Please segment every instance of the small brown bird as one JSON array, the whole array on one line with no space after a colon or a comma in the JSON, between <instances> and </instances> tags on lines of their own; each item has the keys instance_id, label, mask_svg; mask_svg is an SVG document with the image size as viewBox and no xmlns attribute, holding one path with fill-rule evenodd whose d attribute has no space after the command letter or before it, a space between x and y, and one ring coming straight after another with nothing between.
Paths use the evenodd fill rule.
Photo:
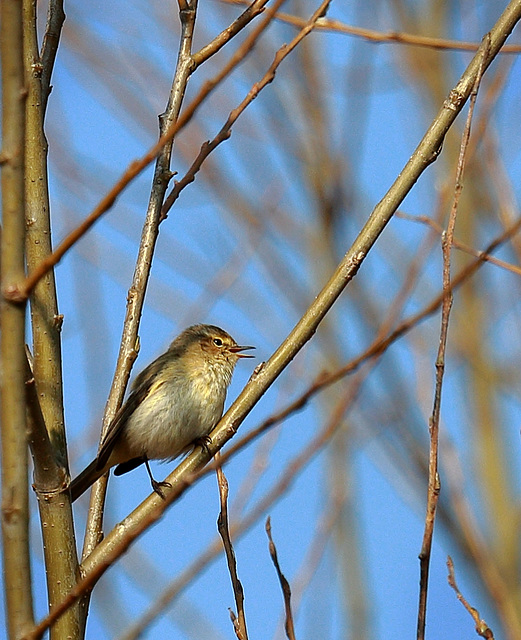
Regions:
<instances>
[{"instance_id":1,"label":"small brown bird","mask_svg":"<svg viewBox=\"0 0 521 640\"><path fill-rule=\"evenodd\" d=\"M238 358L254 357L241 352L255 347L239 346L227 332L217 326L200 324L189 327L174 340L167 351L156 359L136 377L129 397L116 414L102 440L97 457L72 482L70 486L72 501L76 500L97 480L112 467L116 466L115 475L121 475L144 463L149 474L153 490L164 498L161 487L170 485L153 479L148 460L172 460L204 440L222 417L227 390Z\"/></svg>"}]
</instances>

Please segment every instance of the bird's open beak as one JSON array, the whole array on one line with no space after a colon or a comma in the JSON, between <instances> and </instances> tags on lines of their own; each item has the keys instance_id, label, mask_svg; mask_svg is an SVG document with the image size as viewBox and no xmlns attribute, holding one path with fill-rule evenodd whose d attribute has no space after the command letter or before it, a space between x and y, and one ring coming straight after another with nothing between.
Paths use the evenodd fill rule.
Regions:
<instances>
[{"instance_id":1,"label":"bird's open beak","mask_svg":"<svg viewBox=\"0 0 521 640\"><path fill-rule=\"evenodd\" d=\"M250 354L240 353L243 351L251 349L255 349L255 347L253 346L240 346L239 345L235 346L229 347L229 351L236 355L239 358L253 358L254 356Z\"/></svg>"}]
</instances>

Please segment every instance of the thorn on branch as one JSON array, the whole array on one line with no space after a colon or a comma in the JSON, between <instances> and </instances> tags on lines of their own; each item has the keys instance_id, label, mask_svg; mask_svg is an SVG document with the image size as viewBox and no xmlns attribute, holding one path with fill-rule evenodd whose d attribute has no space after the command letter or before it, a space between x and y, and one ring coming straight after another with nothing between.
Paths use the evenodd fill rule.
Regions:
<instances>
[{"instance_id":1,"label":"thorn on branch","mask_svg":"<svg viewBox=\"0 0 521 640\"><path fill-rule=\"evenodd\" d=\"M61 332L63 324L64 319L64 315L62 314L55 314L53 318L53 324L56 331Z\"/></svg>"}]
</instances>

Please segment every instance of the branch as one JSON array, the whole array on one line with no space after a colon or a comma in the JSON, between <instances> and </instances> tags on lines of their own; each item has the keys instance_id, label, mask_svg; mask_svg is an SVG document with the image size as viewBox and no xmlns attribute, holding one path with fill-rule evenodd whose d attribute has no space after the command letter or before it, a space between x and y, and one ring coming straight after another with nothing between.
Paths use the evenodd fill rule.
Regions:
<instances>
[{"instance_id":1,"label":"branch","mask_svg":"<svg viewBox=\"0 0 521 640\"><path fill-rule=\"evenodd\" d=\"M442 238L443 260L443 289L442 318L439 345L436 363L436 380L433 409L429 424L430 439L427 508L422 546L419 556L420 562L420 590L417 633L417 639L423 640L425 636L429 568L436 513L440 490L440 481L438 471L439 428L443 380L445 368L445 355L448 336L449 321L453 300L451 281L451 252L454 239L454 233L460 197L463 187L463 178L472 120L477 95L484 69L484 63L488 56L489 36L484 39L481 62L471 95L469 110L460 147L453 202L446 232Z\"/></svg>"},{"instance_id":2,"label":"branch","mask_svg":"<svg viewBox=\"0 0 521 640\"><path fill-rule=\"evenodd\" d=\"M271 533L271 520L268 516L265 527L269 542L269 549L272 560L276 570L283 593L285 609L285 629L288 640L295 640L295 635L292 611L291 606L291 589L289 583L282 572L279 563L275 544L274 544Z\"/></svg>"},{"instance_id":3,"label":"branch","mask_svg":"<svg viewBox=\"0 0 521 640\"><path fill-rule=\"evenodd\" d=\"M51 269L38 283L31 295L31 323L34 385L33 392L39 394L38 407L41 411L41 420L33 412L32 431L30 442L34 465L34 488L37 494L45 561L48 603L60 602L80 575L71 504L63 492L67 484L67 453L63 406L62 359L61 348L61 318L59 314L54 274ZM64 16L60 5L54 2L49 5L47 39L44 43L45 61L40 63L37 30L37 4L31 0L24 0L24 43L25 81L28 93L26 105L25 169L26 231L26 261L28 271L32 270L52 253L49 191L48 187L47 142L44 131L46 97L50 89L44 84L50 80ZM74 637L81 625L79 608L73 608L55 624L52 632L58 637ZM49 456L48 443L54 450L53 456ZM49 444L43 433L44 427L48 433ZM30 405L37 411L36 400ZM39 433L34 432L40 426Z\"/></svg>"},{"instance_id":4,"label":"branch","mask_svg":"<svg viewBox=\"0 0 521 640\"><path fill-rule=\"evenodd\" d=\"M254 0L248 7L230 26L225 29L208 44L204 46L201 50L192 56L195 65L198 66L207 60L216 53L258 15L263 12L265 6L269 0Z\"/></svg>"},{"instance_id":5,"label":"branch","mask_svg":"<svg viewBox=\"0 0 521 640\"><path fill-rule=\"evenodd\" d=\"M29 545L28 476L25 372L25 305L2 300L0 307L0 356L2 367L0 379L1 389L0 420L2 428L1 448L2 498L3 581L6 604L5 618L8 636L13 638L34 622ZM24 276L24 234L25 230L24 211L24 172L25 104L26 96L23 61L23 26L22 3L16 0L3 0L0 4L0 30L2 97L2 174L1 178L2 224L0 255L1 291L12 289Z\"/></svg>"},{"instance_id":6,"label":"branch","mask_svg":"<svg viewBox=\"0 0 521 640\"><path fill-rule=\"evenodd\" d=\"M185 175L181 180L175 181L175 185L165 201L162 215L163 219L179 196L182 190L189 184L193 182L204 161L220 144L231 136L231 129L240 116L266 86L274 80L278 68L282 62L314 28L318 19L327 9L332 0L325 0L309 20L304 25L295 38L288 44L283 45L277 52L271 65L260 81L255 83L247 95L237 107L230 113L226 122L212 141L208 141L203 144L198 155Z\"/></svg>"},{"instance_id":7,"label":"branch","mask_svg":"<svg viewBox=\"0 0 521 640\"><path fill-rule=\"evenodd\" d=\"M400 32L385 32L348 25L338 20L322 17L317 22L315 30L345 34L364 39L370 42L378 44L383 43L394 43L433 49L438 50L477 51L480 47L479 43L431 37ZM298 16L277 11L275 19L300 29L305 24L305 20ZM504 45L498 53L505 54L517 54L521 52L521 45ZM226 4L237 5L246 5L248 0L220 0Z\"/></svg>"},{"instance_id":8,"label":"branch","mask_svg":"<svg viewBox=\"0 0 521 640\"><path fill-rule=\"evenodd\" d=\"M60 39L62 27L66 17L63 8L63 0L50 0L48 8L46 29L44 34L41 55L42 77L41 76L42 96L42 111L45 113L49 96L52 89L51 82L52 73Z\"/></svg>"},{"instance_id":9,"label":"branch","mask_svg":"<svg viewBox=\"0 0 521 640\"><path fill-rule=\"evenodd\" d=\"M63 467L58 466L55 455L55 450L50 440L39 400L32 368L33 368L32 357L27 348L26 375L26 399L28 411L28 443L33 459L35 485L39 485L39 493L46 496L56 491L56 487L61 485L60 492L67 481Z\"/></svg>"},{"instance_id":10,"label":"branch","mask_svg":"<svg viewBox=\"0 0 521 640\"><path fill-rule=\"evenodd\" d=\"M449 572L448 579L448 583L456 593L458 599L469 613L474 621L477 634L488 640L494 640L494 636L492 631L480 616L479 611L470 605L461 593L456 583L454 571L454 565L451 557L448 555L447 562L447 567Z\"/></svg>"},{"instance_id":11,"label":"branch","mask_svg":"<svg viewBox=\"0 0 521 640\"><path fill-rule=\"evenodd\" d=\"M483 252L468 245L454 238L452 243L454 247L474 257L482 260L517 275L521 275L521 267L505 261ZM411 215L397 210L396 215L402 219L426 225L432 229L442 237L444 230L440 224L428 216L420 215Z\"/></svg>"},{"instance_id":12,"label":"branch","mask_svg":"<svg viewBox=\"0 0 521 640\"><path fill-rule=\"evenodd\" d=\"M217 476L221 508L218 520L218 530L221 537L226 557L236 604L237 612L237 619L231 610L230 611L235 632L238 640L247 640L248 638L245 614L244 609L244 593L242 585L237 573L237 567L235 554L232 543L229 529L228 512L228 483L220 465L216 470ZM219 456L216 456L216 462L219 465Z\"/></svg>"}]
</instances>

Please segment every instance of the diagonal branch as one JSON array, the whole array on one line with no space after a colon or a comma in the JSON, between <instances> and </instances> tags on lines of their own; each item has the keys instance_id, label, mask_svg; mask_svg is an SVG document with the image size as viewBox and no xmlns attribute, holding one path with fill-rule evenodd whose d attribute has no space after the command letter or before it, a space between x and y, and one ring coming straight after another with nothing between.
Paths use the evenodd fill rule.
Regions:
<instances>
[{"instance_id":1,"label":"diagonal branch","mask_svg":"<svg viewBox=\"0 0 521 640\"><path fill-rule=\"evenodd\" d=\"M231 136L231 130L234 124L245 110L257 97L261 91L273 81L278 68L282 62L314 28L317 20L327 9L331 0L323 2L312 18L308 21L294 39L288 44L283 45L277 52L271 65L259 82L255 83L241 103L230 113L226 122L212 141L208 141L203 144L198 155L183 178L179 181L175 181L175 185L165 201L162 214L164 218L179 196L180 192L189 184L193 182L203 163L210 153Z\"/></svg>"},{"instance_id":2,"label":"diagonal branch","mask_svg":"<svg viewBox=\"0 0 521 640\"><path fill-rule=\"evenodd\" d=\"M494 640L494 636L493 632L484 620L481 618L478 610L471 606L461 593L457 585L455 576L453 560L449 555L447 559L448 577L448 582L449 584L455 592L458 599L469 613L475 622L475 627L477 634L488 640Z\"/></svg>"},{"instance_id":3,"label":"diagonal branch","mask_svg":"<svg viewBox=\"0 0 521 640\"><path fill-rule=\"evenodd\" d=\"M193 54L194 65L199 66L215 54L257 16L263 11L265 6L269 0L254 0L240 16L229 26L219 34L209 43L202 48L198 52Z\"/></svg>"}]
</instances>

